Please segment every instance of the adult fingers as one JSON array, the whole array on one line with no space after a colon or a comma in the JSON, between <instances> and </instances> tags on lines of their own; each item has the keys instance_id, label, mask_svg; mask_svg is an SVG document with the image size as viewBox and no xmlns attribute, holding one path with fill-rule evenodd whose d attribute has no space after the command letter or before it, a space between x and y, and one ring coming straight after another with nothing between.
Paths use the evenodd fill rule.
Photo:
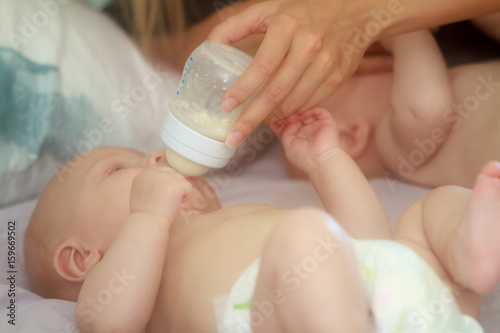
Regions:
<instances>
[{"instance_id":1,"label":"adult fingers","mask_svg":"<svg viewBox=\"0 0 500 333\"><path fill-rule=\"evenodd\" d=\"M284 24L274 24L268 28L267 32L260 46L255 55L253 60L248 67L236 82L228 90L224 98L223 107L226 111L230 111L239 105L243 104L258 88L262 86L267 79L274 73L289 51L290 45L293 39L293 31L289 30L284 34L281 28ZM280 91L270 91L270 99ZM262 94L258 94L258 99L262 98ZM283 84L280 82L280 90Z\"/></svg>"},{"instance_id":2,"label":"adult fingers","mask_svg":"<svg viewBox=\"0 0 500 333\"><path fill-rule=\"evenodd\" d=\"M302 100L296 98L295 94L291 93L295 88L296 83L303 80L304 72L308 73L308 68L314 65L315 55L321 47L321 42L316 42L318 39L310 38L309 34L302 34L298 33L294 39L288 53L278 68L262 88L260 92L246 109L243 118L246 118L254 116L258 119L262 120L266 118L268 123L273 123L277 120L291 115L301 104L308 96L304 96ZM311 75L309 82L312 90L316 82L321 82L321 79ZM323 78L327 73L315 73ZM309 89L305 94L311 93ZM300 37L301 34L305 38ZM286 25L291 26L291 24Z\"/></svg>"},{"instance_id":3,"label":"adult fingers","mask_svg":"<svg viewBox=\"0 0 500 333\"><path fill-rule=\"evenodd\" d=\"M278 7L278 3L273 2L251 5L243 12L232 16L226 19L212 29L207 38L207 40L226 44L232 44L241 40L249 35L266 32L269 19L276 11Z\"/></svg>"},{"instance_id":4,"label":"adult fingers","mask_svg":"<svg viewBox=\"0 0 500 333\"><path fill-rule=\"evenodd\" d=\"M245 109L233 126L226 141L229 147L237 147L253 130L260 123L281 103L284 97L288 95L306 67L311 63L307 52L298 47L294 50L290 49L297 27L291 17L281 16L276 23L270 26L262 43L253 60L247 69L228 91L223 102L223 109L230 110L243 103L260 87L262 87L253 100ZM271 75L272 79L266 82Z\"/></svg>"},{"instance_id":5,"label":"adult fingers","mask_svg":"<svg viewBox=\"0 0 500 333\"><path fill-rule=\"evenodd\" d=\"M317 52L317 56L312 58L312 62L305 70L291 92L284 99L281 104L277 106L273 116L278 118L283 117L297 110L302 111L308 108L302 107L315 93L322 85L326 88L325 93L321 98L325 98L339 88L340 83L343 79L339 72L335 70L337 62L332 56L331 51L324 47L321 51ZM320 99L315 102L320 102Z\"/></svg>"},{"instance_id":6,"label":"adult fingers","mask_svg":"<svg viewBox=\"0 0 500 333\"><path fill-rule=\"evenodd\" d=\"M302 111L313 107L339 89L348 78L352 75L360 61L361 55L354 55L354 58L350 58L348 59L337 53L333 58L337 61L332 69L331 73L326 78L310 96L308 100L297 110Z\"/></svg>"}]
</instances>

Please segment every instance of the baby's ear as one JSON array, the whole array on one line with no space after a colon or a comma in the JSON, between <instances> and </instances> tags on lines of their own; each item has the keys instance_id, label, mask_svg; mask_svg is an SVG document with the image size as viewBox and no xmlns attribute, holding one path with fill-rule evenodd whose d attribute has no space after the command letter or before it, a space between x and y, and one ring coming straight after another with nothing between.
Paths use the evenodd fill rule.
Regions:
<instances>
[{"instance_id":1,"label":"baby's ear","mask_svg":"<svg viewBox=\"0 0 500 333\"><path fill-rule=\"evenodd\" d=\"M102 257L100 253L97 249L93 249L87 248L81 241L71 238L64 241L56 250L53 259L54 268L61 277L69 281L76 282L82 282L93 267L100 261Z\"/></svg>"},{"instance_id":2,"label":"baby's ear","mask_svg":"<svg viewBox=\"0 0 500 333\"><path fill-rule=\"evenodd\" d=\"M362 155L366 148L372 135L373 130L373 126L369 121L365 120L359 120L354 122L348 123L338 123L339 133L339 137L341 148L349 155L354 159Z\"/></svg>"}]
</instances>

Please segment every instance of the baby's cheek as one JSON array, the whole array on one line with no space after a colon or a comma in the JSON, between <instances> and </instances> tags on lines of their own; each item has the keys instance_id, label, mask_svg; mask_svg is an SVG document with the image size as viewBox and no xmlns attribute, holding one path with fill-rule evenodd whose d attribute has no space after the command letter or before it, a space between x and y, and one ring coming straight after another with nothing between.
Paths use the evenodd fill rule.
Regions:
<instances>
[{"instance_id":1,"label":"baby's cheek","mask_svg":"<svg viewBox=\"0 0 500 333\"><path fill-rule=\"evenodd\" d=\"M119 206L125 206L120 209L124 209L128 215L133 181L142 170L134 168L126 170L118 177L116 182L117 188L114 194L116 197L116 204L119 208Z\"/></svg>"},{"instance_id":2,"label":"baby's cheek","mask_svg":"<svg viewBox=\"0 0 500 333\"><path fill-rule=\"evenodd\" d=\"M109 224L116 225L117 228L121 223L130 213L130 204L131 184L122 184L124 185L117 188L109 194L108 200L103 200L102 213L106 218Z\"/></svg>"}]
</instances>

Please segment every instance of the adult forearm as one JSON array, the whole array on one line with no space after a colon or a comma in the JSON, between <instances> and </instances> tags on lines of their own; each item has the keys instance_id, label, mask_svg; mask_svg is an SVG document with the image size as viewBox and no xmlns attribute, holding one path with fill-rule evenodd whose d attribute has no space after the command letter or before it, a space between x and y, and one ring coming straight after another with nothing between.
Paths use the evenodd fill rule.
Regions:
<instances>
[{"instance_id":1,"label":"adult forearm","mask_svg":"<svg viewBox=\"0 0 500 333\"><path fill-rule=\"evenodd\" d=\"M383 38L421 29L430 28L450 23L474 18L498 11L500 11L500 1L492 0L378 0L379 11L386 10L390 15L390 21L379 21L380 24L385 24L385 28L378 38ZM378 20L372 14L373 20Z\"/></svg>"}]
</instances>

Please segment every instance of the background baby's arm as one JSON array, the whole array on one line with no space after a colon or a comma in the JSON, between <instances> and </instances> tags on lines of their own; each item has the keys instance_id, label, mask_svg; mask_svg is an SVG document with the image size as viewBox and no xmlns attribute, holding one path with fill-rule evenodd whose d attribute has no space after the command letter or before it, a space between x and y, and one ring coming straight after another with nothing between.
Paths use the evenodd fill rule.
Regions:
<instances>
[{"instance_id":1,"label":"background baby's arm","mask_svg":"<svg viewBox=\"0 0 500 333\"><path fill-rule=\"evenodd\" d=\"M500 43L500 12L495 13L484 16L471 20L472 22L477 28L490 37Z\"/></svg>"},{"instance_id":2,"label":"background baby's arm","mask_svg":"<svg viewBox=\"0 0 500 333\"><path fill-rule=\"evenodd\" d=\"M133 181L130 203L130 214L122 224L114 241L99 263L90 271L85 280L79 295L75 318L83 332L144 332L152 314L157 295L162 279L170 226L178 214L180 204L191 188L191 184L169 167L158 167L141 172ZM103 298L105 302L98 301Z\"/></svg>"},{"instance_id":3,"label":"background baby's arm","mask_svg":"<svg viewBox=\"0 0 500 333\"><path fill-rule=\"evenodd\" d=\"M376 140L383 159L392 170L396 170L399 163L399 156L406 157L417 148L415 141L428 140L439 134L440 139L435 144L436 149L425 157L430 158L439 148L443 138L451 128L451 122L445 120L444 115L450 112L453 105L453 95L446 65L437 43L431 33L427 29L380 41L383 46L393 53L394 59L394 78L391 96L391 108L378 128Z\"/></svg>"},{"instance_id":4,"label":"background baby's arm","mask_svg":"<svg viewBox=\"0 0 500 333\"><path fill-rule=\"evenodd\" d=\"M351 157L340 148L337 127L329 112L321 107L315 107L301 114L289 117L287 125L281 134L282 143L288 159L308 175L326 209L353 238L389 238L391 234L391 229L386 213L367 180Z\"/></svg>"}]
</instances>

